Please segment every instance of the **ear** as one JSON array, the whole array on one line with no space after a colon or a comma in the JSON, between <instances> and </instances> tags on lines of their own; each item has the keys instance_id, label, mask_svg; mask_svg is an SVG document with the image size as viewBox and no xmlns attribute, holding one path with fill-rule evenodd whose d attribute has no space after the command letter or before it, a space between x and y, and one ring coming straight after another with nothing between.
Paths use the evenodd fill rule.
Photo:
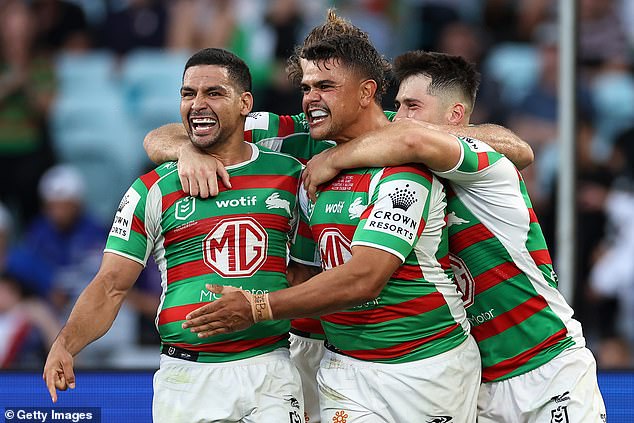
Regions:
<instances>
[{"instance_id":1,"label":"ear","mask_svg":"<svg viewBox=\"0 0 634 423\"><path fill-rule=\"evenodd\" d=\"M372 103L373 103L377 88L377 82L371 79L361 82L359 93L360 91L360 103L362 107L367 107Z\"/></svg>"},{"instance_id":2,"label":"ear","mask_svg":"<svg viewBox=\"0 0 634 423\"><path fill-rule=\"evenodd\" d=\"M448 122L446 123L453 125L461 125L466 117L466 106L462 103L455 103L450 109L447 118Z\"/></svg>"},{"instance_id":3,"label":"ear","mask_svg":"<svg viewBox=\"0 0 634 423\"><path fill-rule=\"evenodd\" d=\"M246 116L251 112L253 105L253 98L252 93L247 91L247 92L242 93L240 97L240 101L241 105L240 112L242 116Z\"/></svg>"}]
</instances>

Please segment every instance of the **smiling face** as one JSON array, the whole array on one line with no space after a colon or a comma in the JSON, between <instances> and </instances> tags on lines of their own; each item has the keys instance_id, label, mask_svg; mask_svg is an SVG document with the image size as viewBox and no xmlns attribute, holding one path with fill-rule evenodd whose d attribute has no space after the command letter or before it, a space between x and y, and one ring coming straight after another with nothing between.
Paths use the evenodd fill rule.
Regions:
<instances>
[{"instance_id":1,"label":"smiling face","mask_svg":"<svg viewBox=\"0 0 634 423\"><path fill-rule=\"evenodd\" d=\"M430 94L429 87L432 81L430 77L418 74L408 77L401 82L395 101L397 112L395 119L406 118L422 121L434 124L451 124L451 114L452 104L447 104L447 100L442 97Z\"/></svg>"},{"instance_id":2,"label":"smiling face","mask_svg":"<svg viewBox=\"0 0 634 423\"><path fill-rule=\"evenodd\" d=\"M251 109L252 101L250 92L241 92L232 82L225 67L214 65L196 65L188 68L183 77L183 84L181 90L181 101L180 110L183 123L193 144L202 149L210 150L216 149L230 139L238 137L242 140L244 119Z\"/></svg>"},{"instance_id":3,"label":"smiling face","mask_svg":"<svg viewBox=\"0 0 634 423\"><path fill-rule=\"evenodd\" d=\"M344 133L356 120L361 109L360 99L362 95L361 88L363 81L356 72L336 59L316 62L301 59L301 65L303 74L300 86L303 94L302 106L309 125L310 134L313 139L341 141L349 137Z\"/></svg>"}]
</instances>

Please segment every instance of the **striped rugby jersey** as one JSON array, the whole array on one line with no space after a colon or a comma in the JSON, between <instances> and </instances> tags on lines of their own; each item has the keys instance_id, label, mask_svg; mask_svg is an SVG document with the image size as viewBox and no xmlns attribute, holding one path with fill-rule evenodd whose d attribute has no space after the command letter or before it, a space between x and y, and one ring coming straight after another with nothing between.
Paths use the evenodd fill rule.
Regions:
<instances>
[{"instance_id":1,"label":"striped rugby jersey","mask_svg":"<svg viewBox=\"0 0 634 423\"><path fill-rule=\"evenodd\" d=\"M414 361L440 354L459 345L466 339L469 327L460 294L452 280L449 263L445 216L446 201L443 186L431 172L421 166L414 165L385 168L357 169L344 172L320 190L317 202L313 205L307 200L305 190L300 190L301 213L306 215L311 229L299 232L291 247L291 258L297 262L315 265L313 250L318 249L324 271L342 264L350 259L352 246L367 246L380 249L399 257L403 263L392 276L376 299L353 308L320 317L329 343L344 354L363 360L394 363Z\"/></svg>"},{"instance_id":2,"label":"striped rugby jersey","mask_svg":"<svg viewBox=\"0 0 634 423\"><path fill-rule=\"evenodd\" d=\"M473 334L479 346L483 365L483 382L503 380L532 370L551 360L567 348L584 345L580 324L572 318L573 312L556 288L557 282L548 250L520 173L508 159L483 142L465 137L459 139L462 151L460 160L453 170L435 173L449 181L448 198L448 226L452 268L462 292Z\"/></svg>"},{"instance_id":3,"label":"striped rugby jersey","mask_svg":"<svg viewBox=\"0 0 634 423\"><path fill-rule=\"evenodd\" d=\"M205 289L207 283L236 286L255 293L274 291L288 287L286 276L287 247L297 216L297 195L302 165L291 157L249 144L252 149L251 160L227 167L233 186L231 190L222 189L217 197L206 199L189 197L182 191L175 162L166 163L136 180L125 195L118 208L105 250L128 258L145 265L149 255L153 254L162 277L162 294L156 322L162 343L198 352L198 362L226 362L259 355L288 345L289 321L271 321L258 323L247 330L200 339L181 325L188 313L215 299L215 295Z\"/></svg>"},{"instance_id":4,"label":"striped rugby jersey","mask_svg":"<svg viewBox=\"0 0 634 423\"><path fill-rule=\"evenodd\" d=\"M248 115L245 125L245 139L275 151L281 152L294 157L304 164L315 155L335 145L333 141L317 141L311 138L308 129L308 124L303 113L298 115L287 116L264 112L253 112ZM308 334L313 338L323 338L324 331L318 319L308 318L292 319L291 324L293 328ZM300 218L299 227L307 227L307 222Z\"/></svg>"}]
</instances>

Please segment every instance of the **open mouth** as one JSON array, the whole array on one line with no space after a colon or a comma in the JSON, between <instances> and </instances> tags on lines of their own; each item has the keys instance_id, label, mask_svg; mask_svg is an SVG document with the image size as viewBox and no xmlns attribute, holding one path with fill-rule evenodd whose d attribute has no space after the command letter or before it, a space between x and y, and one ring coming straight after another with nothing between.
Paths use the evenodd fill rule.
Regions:
<instances>
[{"instance_id":1,"label":"open mouth","mask_svg":"<svg viewBox=\"0 0 634 423\"><path fill-rule=\"evenodd\" d=\"M192 130L195 135L206 135L211 131L213 127L217 125L217 120L211 117L191 117L190 122Z\"/></svg>"},{"instance_id":2,"label":"open mouth","mask_svg":"<svg viewBox=\"0 0 634 423\"><path fill-rule=\"evenodd\" d=\"M311 125L316 125L320 123L326 119L329 115L329 113L324 109L312 109L307 112L307 114L308 120Z\"/></svg>"}]
</instances>

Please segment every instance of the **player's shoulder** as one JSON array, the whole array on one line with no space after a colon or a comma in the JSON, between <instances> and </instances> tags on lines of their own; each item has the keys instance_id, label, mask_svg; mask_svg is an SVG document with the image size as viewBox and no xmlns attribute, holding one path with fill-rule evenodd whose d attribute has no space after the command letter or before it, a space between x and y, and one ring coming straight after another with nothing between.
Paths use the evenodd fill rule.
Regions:
<instances>
[{"instance_id":1,"label":"player's shoulder","mask_svg":"<svg viewBox=\"0 0 634 423\"><path fill-rule=\"evenodd\" d=\"M428 167L423 164L417 163L409 163L401 165L393 166L389 166L382 169L382 176L383 178L395 176L400 177L412 178L421 177L431 182L435 177L433 173Z\"/></svg>"},{"instance_id":2,"label":"player's shoulder","mask_svg":"<svg viewBox=\"0 0 634 423\"><path fill-rule=\"evenodd\" d=\"M140 176L135 183L137 189L148 191L163 181L169 181L171 180L178 181L177 162L171 161L162 164Z\"/></svg>"},{"instance_id":3,"label":"player's shoulder","mask_svg":"<svg viewBox=\"0 0 634 423\"><path fill-rule=\"evenodd\" d=\"M284 166L297 168L301 170L302 164L299 160L285 153L275 151L265 146L256 143L256 146L263 157L267 162Z\"/></svg>"},{"instance_id":4,"label":"player's shoulder","mask_svg":"<svg viewBox=\"0 0 634 423\"><path fill-rule=\"evenodd\" d=\"M308 130L308 124L303 114L293 115L279 115L269 112L250 112L245 122L245 132L256 131L276 136L284 136Z\"/></svg>"}]
</instances>

